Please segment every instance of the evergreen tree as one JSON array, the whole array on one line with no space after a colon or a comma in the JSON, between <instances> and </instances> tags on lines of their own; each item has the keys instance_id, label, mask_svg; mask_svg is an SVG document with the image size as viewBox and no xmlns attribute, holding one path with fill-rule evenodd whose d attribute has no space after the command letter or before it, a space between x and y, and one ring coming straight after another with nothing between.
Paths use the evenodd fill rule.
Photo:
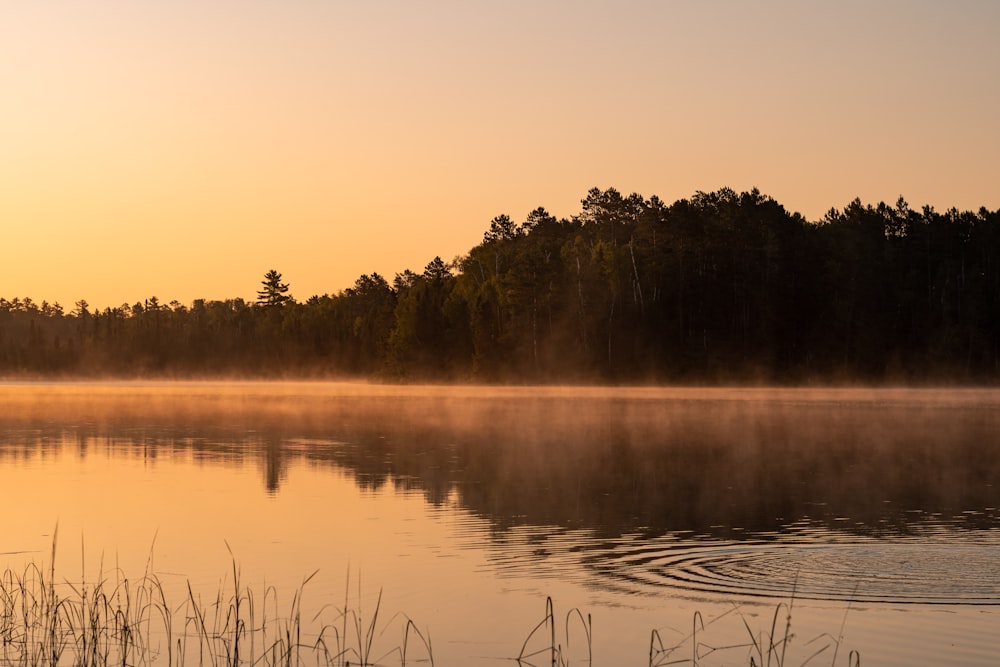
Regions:
<instances>
[{"instance_id":1,"label":"evergreen tree","mask_svg":"<svg viewBox=\"0 0 1000 667\"><path fill-rule=\"evenodd\" d=\"M281 282L282 275L275 270L272 269L265 274L264 279L261 283L263 288L257 292L258 297L256 303L261 306L280 306L287 302L291 301L291 297L287 294L290 285Z\"/></svg>"}]
</instances>

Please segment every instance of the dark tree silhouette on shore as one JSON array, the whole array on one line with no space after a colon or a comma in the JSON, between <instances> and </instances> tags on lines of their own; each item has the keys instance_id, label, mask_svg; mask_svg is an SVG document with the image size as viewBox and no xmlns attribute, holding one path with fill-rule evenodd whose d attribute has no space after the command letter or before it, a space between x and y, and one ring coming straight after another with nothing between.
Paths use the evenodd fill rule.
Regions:
<instances>
[{"instance_id":1,"label":"dark tree silhouette on shore","mask_svg":"<svg viewBox=\"0 0 1000 667\"><path fill-rule=\"evenodd\" d=\"M435 256L421 272L404 269L390 282L376 273L361 276L352 287L296 303L276 269L266 272L255 302L197 300L189 307L156 299L97 310L81 299L72 311L27 298L0 299L0 375L250 375L525 382L788 382L839 381L1000 383L1000 211L917 210L901 198L893 205L852 202L812 223L756 190L741 193L725 188L673 202L594 188L587 193L576 216L558 219L539 206L519 222L504 213L490 220L480 243L449 263Z\"/></svg>"}]
</instances>

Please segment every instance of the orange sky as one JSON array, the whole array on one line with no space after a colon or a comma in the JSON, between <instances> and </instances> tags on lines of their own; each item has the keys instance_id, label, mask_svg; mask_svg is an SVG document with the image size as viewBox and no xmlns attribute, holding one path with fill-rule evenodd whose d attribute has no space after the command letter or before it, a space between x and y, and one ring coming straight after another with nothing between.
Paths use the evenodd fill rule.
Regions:
<instances>
[{"instance_id":1,"label":"orange sky","mask_svg":"<svg viewBox=\"0 0 1000 667\"><path fill-rule=\"evenodd\" d=\"M506 212L518 221L539 204L558 216L572 216L589 187L612 187L672 201L700 190L757 188L812 220L858 196L871 204L904 196L915 206L1000 209L1000 3L897 1L832 3L509 0L503 3L306 0L36 1L0 8L0 296L60 301L68 311L79 298L101 307L157 296L161 301L253 297L265 270L279 269L299 300L349 287L361 273L419 270L437 254L448 260L478 243L493 216Z\"/></svg>"}]
</instances>

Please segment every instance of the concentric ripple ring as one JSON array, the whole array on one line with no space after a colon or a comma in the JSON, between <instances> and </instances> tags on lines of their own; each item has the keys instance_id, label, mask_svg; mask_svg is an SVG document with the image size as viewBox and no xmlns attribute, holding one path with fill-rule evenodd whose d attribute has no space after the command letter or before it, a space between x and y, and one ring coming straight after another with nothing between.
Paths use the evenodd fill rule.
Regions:
<instances>
[{"instance_id":1,"label":"concentric ripple ring","mask_svg":"<svg viewBox=\"0 0 1000 667\"><path fill-rule=\"evenodd\" d=\"M1000 605L1000 561L994 544L966 543L962 544L874 541L854 543L824 543L718 542L626 547L620 544L609 552L588 554L587 565L605 576L645 589L666 587L685 591L733 596L796 598L874 603L921 604Z\"/></svg>"}]
</instances>

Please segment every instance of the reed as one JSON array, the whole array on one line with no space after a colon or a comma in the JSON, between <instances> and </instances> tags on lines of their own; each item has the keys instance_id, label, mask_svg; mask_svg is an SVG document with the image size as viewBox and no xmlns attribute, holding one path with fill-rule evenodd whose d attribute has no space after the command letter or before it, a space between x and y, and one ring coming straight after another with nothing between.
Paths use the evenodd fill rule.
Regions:
<instances>
[{"instance_id":1,"label":"reed","mask_svg":"<svg viewBox=\"0 0 1000 667\"><path fill-rule=\"evenodd\" d=\"M206 601L188 583L185 598L172 606L161 581L151 570L151 557L142 576L132 579L116 568L105 574L102 561L97 579L87 580L86 569L78 582L56 581L55 536L47 568L32 562L20 570L8 568L0 574L0 664L12 667L54 667L65 665L92 667L202 666L207 667L286 667L309 665L325 667L372 666L393 655L401 666L417 662L434 665L430 635L401 613L381 623L381 591L371 616L363 615L359 578L357 607L350 607L348 594L332 622L324 622L321 611L311 619L303 619L303 595L316 572L304 578L286 607L281 604L276 588L265 585L260 593L243 584L237 559L232 554L232 571L217 593ZM395 622L399 627L401 642L384 647L379 644Z\"/></svg>"},{"instance_id":2,"label":"reed","mask_svg":"<svg viewBox=\"0 0 1000 667\"><path fill-rule=\"evenodd\" d=\"M185 666L237 667L360 666L435 664L430 634L401 612L383 622L381 589L373 609L363 609L361 578L357 576L357 601L350 604L351 572L348 568L343 606L333 610L333 620L327 620L322 609L311 619L303 619L303 596L316 571L304 578L286 607L280 604L278 590L267 585L258 593L243 584L239 564L231 550L232 570L214 597L204 601L188 583L186 597L175 606L169 605L163 584L153 571L150 558L142 575L132 580L115 567L106 578L102 562L98 579L87 580L85 569L78 583L56 581L54 537L50 562L46 568L31 562L18 572L9 568L0 575L0 664L12 667L110 667ZM708 628L739 608L735 608L707 622L698 611L692 617L691 631L674 643L665 642L659 629L650 631L648 666L687 665L698 667L710 656L720 651L725 664L741 663L756 667L778 667L826 664L836 667L846 616L837 637L826 634L804 643L809 655L792 663L788 650L794 639L791 602L777 605L768 632L755 632L745 617L741 618L749 639L736 645L712 645ZM529 631L517 656L510 659L520 666L593 665L592 617L575 608L558 618L552 598L548 597L542 619ZM400 629L400 642L387 642L383 639L392 626ZM860 667L860 655L854 650L847 655L847 667Z\"/></svg>"},{"instance_id":3,"label":"reed","mask_svg":"<svg viewBox=\"0 0 1000 667\"><path fill-rule=\"evenodd\" d=\"M517 664L527 667L534 667L541 664L533 661L546 658L552 667L566 667L571 661L568 652L571 646L571 628L577 626L571 621L576 620L582 629L586 652L586 664L591 666L593 661L592 640L592 620L590 614L585 617L579 609L575 608L568 611L563 623L565 646L557 640L557 626L552 597L547 597L544 617L529 633L525 639L519 654L515 660ZM535 637L543 637L547 630L548 641L539 646L539 640Z\"/></svg>"},{"instance_id":4,"label":"reed","mask_svg":"<svg viewBox=\"0 0 1000 667\"><path fill-rule=\"evenodd\" d=\"M648 667L665 667L669 665L688 665L700 667L708 656L718 653L726 655L719 664L732 664L734 660L747 664L751 667L800 667L825 664L833 667L837 666L838 651L843 640L843 629L846 622L846 613L837 638L826 632L803 643L808 654L793 661L788 649L793 645L795 638L792 628L792 612L793 601L776 604L768 631L754 630L744 615L738 615L747 633L747 641L734 644L716 644L709 641L707 627L737 612L739 608L735 606L706 623L700 612L693 612L691 631L672 643L664 642L661 632L655 629L651 631L649 650ZM860 654L853 650L848 654L847 667L860 667ZM832 655L828 663L817 659L829 651Z\"/></svg>"},{"instance_id":5,"label":"reed","mask_svg":"<svg viewBox=\"0 0 1000 667\"><path fill-rule=\"evenodd\" d=\"M660 631L654 628L651 632L647 667L664 667L678 665L702 666L708 657L718 653L720 660L711 664L747 664L751 667L784 667L789 664L799 667L824 664L815 659L832 648L832 659L827 664L831 667L837 666L837 651L842 641L847 611L838 638L826 633L803 644L811 653L799 661L786 663L789 658L787 650L794 640L791 623L792 604L779 603L775 609L769 633L754 632L745 617L739 616L750 638L747 642L725 645L712 644L706 637L708 627L737 612L739 607L734 607L706 623L701 613L696 610L692 616L691 631L673 643L664 642ZM517 657L513 658L518 667L569 667L573 665L593 666L592 620L589 614L585 617L579 609L573 608L566 615L562 626L564 635L559 632L552 597L547 597L544 616L529 632ZM571 629L578 626L582 629L586 651L580 656L570 656ZM860 667L860 654L856 651L850 651L846 667ZM565 643L558 640L563 636Z\"/></svg>"}]
</instances>

